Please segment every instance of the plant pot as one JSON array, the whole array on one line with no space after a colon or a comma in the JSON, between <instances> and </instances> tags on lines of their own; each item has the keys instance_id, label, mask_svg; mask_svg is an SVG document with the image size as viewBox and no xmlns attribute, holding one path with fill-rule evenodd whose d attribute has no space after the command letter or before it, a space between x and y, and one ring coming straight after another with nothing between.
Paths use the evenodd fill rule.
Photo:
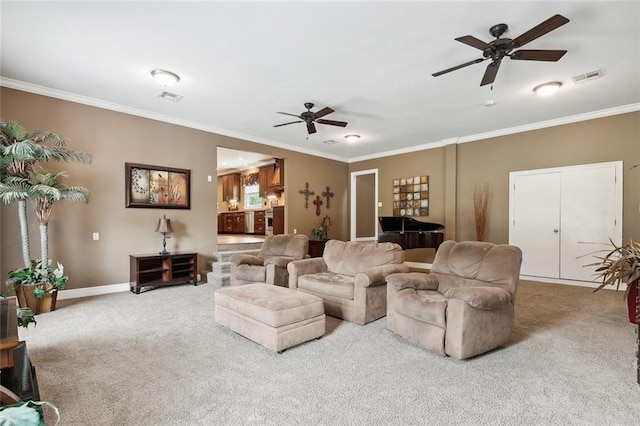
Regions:
<instances>
[{"instance_id":1,"label":"plant pot","mask_svg":"<svg viewBox=\"0 0 640 426\"><path fill-rule=\"evenodd\" d=\"M634 281L636 282L631 283L627 296L628 311L629 321L634 324L638 324L638 309L637 305L638 289L638 280Z\"/></svg>"},{"instance_id":2,"label":"plant pot","mask_svg":"<svg viewBox=\"0 0 640 426\"><path fill-rule=\"evenodd\" d=\"M41 297L37 297L33 295L33 291L38 284L15 284L15 291L20 307L27 307L31 309L34 314L47 313L55 310L57 298L57 289L51 293L47 292Z\"/></svg>"}]
</instances>

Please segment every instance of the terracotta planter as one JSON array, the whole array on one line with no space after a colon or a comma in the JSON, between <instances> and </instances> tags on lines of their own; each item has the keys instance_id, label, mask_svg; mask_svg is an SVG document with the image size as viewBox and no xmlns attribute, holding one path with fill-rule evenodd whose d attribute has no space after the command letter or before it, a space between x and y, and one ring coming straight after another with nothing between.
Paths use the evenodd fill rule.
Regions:
<instances>
[{"instance_id":1,"label":"terracotta planter","mask_svg":"<svg viewBox=\"0 0 640 426\"><path fill-rule=\"evenodd\" d=\"M35 284L31 284L25 285L19 284L15 286L15 291L20 307L27 307L31 309L35 315L55 310L57 298L57 290L51 293L47 292L40 298L33 295L33 291L37 285Z\"/></svg>"},{"instance_id":2,"label":"terracotta planter","mask_svg":"<svg viewBox=\"0 0 640 426\"><path fill-rule=\"evenodd\" d=\"M637 300L638 294L638 280L636 280L631 286L627 295L628 311L629 321L634 324L638 324L638 304Z\"/></svg>"}]
</instances>

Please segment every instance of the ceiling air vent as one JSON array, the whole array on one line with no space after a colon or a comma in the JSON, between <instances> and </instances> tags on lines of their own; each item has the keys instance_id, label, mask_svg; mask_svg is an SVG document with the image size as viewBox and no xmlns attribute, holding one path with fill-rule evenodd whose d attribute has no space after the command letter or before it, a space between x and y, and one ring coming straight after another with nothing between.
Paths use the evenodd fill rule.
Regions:
<instances>
[{"instance_id":1,"label":"ceiling air vent","mask_svg":"<svg viewBox=\"0 0 640 426\"><path fill-rule=\"evenodd\" d=\"M164 99L170 100L176 102L180 101L183 97L183 96L172 93L165 91L164 91L158 96Z\"/></svg>"},{"instance_id":2,"label":"ceiling air vent","mask_svg":"<svg viewBox=\"0 0 640 426\"><path fill-rule=\"evenodd\" d=\"M596 79L602 76L600 70L597 70L583 74L577 75L572 77L574 84L582 83L591 80Z\"/></svg>"},{"instance_id":3,"label":"ceiling air vent","mask_svg":"<svg viewBox=\"0 0 640 426\"><path fill-rule=\"evenodd\" d=\"M339 143L337 140L329 139L331 140L325 140L323 143L330 145L331 145Z\"/></svg>"}]
</instances>

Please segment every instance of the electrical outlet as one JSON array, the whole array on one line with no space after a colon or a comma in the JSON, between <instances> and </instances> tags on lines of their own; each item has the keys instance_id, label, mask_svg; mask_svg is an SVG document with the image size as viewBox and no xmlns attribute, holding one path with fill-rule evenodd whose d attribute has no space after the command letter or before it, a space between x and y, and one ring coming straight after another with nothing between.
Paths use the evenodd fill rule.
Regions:
<instances>
[{"instance_id":1,"label":"electrical outlet","mask_svg":"<svg viewBox=\"0 0 640 426\"><path fill-rule=\"evenodd\" d=\"M297 234L297 229L295 228L294 227L293 232L294 235Z\"/></svg>"},{"instance_id":2,"label":"electrical outlet","mask_svg":"<svg viewBox=\"0 0 640 426\"><path fill-rule=\"evenodd\" d=\"M93 235L93 240L96 241L100 239L100 236L98 232L94 232Z\"/></svg>"}]
</instances>

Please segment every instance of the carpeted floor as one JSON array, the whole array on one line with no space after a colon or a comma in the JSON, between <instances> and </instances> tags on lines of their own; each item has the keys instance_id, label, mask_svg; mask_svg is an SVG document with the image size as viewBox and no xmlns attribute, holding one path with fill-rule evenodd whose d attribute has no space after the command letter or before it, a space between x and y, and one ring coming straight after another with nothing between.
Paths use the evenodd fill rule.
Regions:
<instances>
[{"instance_id":1,"label":"carpeted floor","mask_svg":"<svg viewBox=\"0 0 640 426\"><path fill-rule=\"evenodd\" d=\"M38 316L38 326L20 331L21 340L26 340L33 363L37 368L41 397L60 406L62 425L414 425L426 424L501 425L636 425L640 423L640 385L636 384L635 328L627 322L622 292L604 291L594 294L587 288L528 282L521 282L516 307L516 322L510 342L505 347L466 361L437 356L399 338L386 329L384 318L363 327L328 317L326 337L276 354L214 323L214 287L209 284L163 288L136 295L127 292L82 299L62 300L55 312Z\"/></svg>"}]
</instances>

